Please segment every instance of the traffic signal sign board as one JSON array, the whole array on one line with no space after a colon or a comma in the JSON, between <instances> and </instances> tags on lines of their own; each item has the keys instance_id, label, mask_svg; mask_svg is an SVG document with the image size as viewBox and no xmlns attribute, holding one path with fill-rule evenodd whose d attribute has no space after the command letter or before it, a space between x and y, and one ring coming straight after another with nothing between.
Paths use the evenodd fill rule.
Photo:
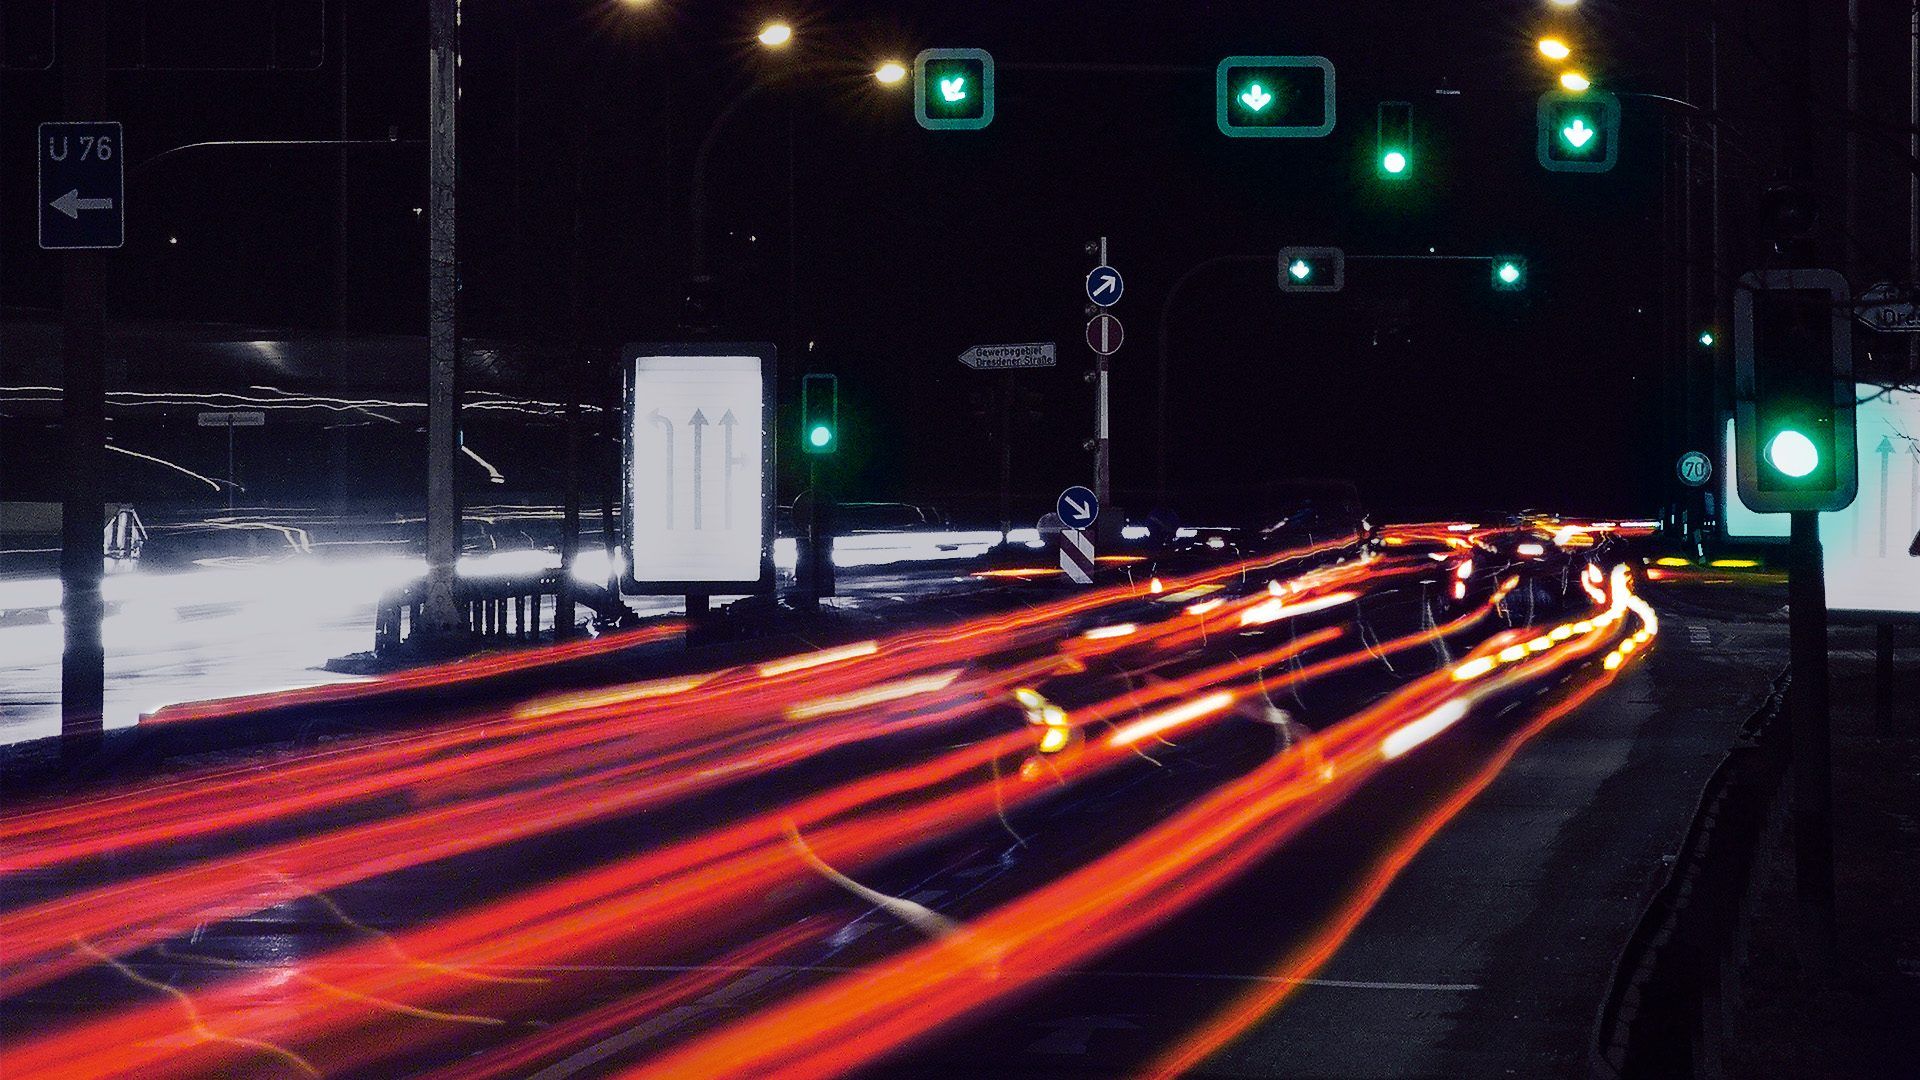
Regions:
<instances>
[{"instance_id":1,"label":"traffic signal sign board","mask_svg":"<svg viewBox=\"0 0 1920 1080\"><path fill-rule=\"evenodd\" d=\"M1376 164L1382 177L1391 180L1403 180L1410 177L1413 165L1412 106L1407 102L1381 102L1378 108L1376 132Z\"/></svg>"},{"instance_id":2,"label":"traffic signal sign board","mask_svg":"<svg viewBox=\"0 0 1920 1080\"><path fill-rule=\"evenodd\" d=\"M1589 90L1584 92L1550 91L1540 97L1537 108L1537 157L1542 167L1550 171L1567 172L1607 172L1615 166L1618 154L1621 112L1618 98L1610 93Z\"/></svg>"},{"instance_id":3,"label":"traffic signal sign board","mask_svg":"<svg viewBox=\"0 0 1920 1080\"><path fill-rule=\"evenodd\" d=\"M1279 256L1279 287L1286 292L1337 292L1344 288L1344 251L1336 247L1289 247L1281 249Z\"/></svg>"},{"instance_id":4,"label":"traffic signal sign board","mask_svg":"<svg viewBox=\"0 0 1920 1080\"><path fill-rule=\"evenodd\" d=\"M994 60L988 51L974 48L926 49L916 57L914 67L916 119L921 126L930 130L972 130L987 127L994 119Z\"/></svg>"},{"instance_id":5,"label":"traffic signal sign board","mask_svg":"<svg viewBox=\"0 0 1920 1080\"><path fill-rule=\"evenodd\" d=\"M804 453L821 455L834 453L837 448L837 376L830 374L808 374L803 377L802 388L801 448Z\"/></svg>"},{"instance_id":6,"label":"traffic signal sign board","mask_svg":"<svg viewBox=\"0 0 1920 1080\"><path fill-rule=\"evenodd\" d=\"M1216 79L1216 121L1223 134L1233 137L1319 137L1328 135L1335 125L1335 96L1334 67L1330 60L1317 56L1231 56L1219 62Z\"/></svg>"},{"instance_id":7,"label":"traffic signal sign board","mask_svg":"<svg viewBox=\"0 0 1920 1080\"><path fill-rule=\"evenodd\" d=\"M1841 274L1831 269L1800 269L1747 274L1735 295L1735 431L1740 500L1755 512L1838 511L1853 503L1858 488L1849 286Z\"/></svg>"}]
</instances>

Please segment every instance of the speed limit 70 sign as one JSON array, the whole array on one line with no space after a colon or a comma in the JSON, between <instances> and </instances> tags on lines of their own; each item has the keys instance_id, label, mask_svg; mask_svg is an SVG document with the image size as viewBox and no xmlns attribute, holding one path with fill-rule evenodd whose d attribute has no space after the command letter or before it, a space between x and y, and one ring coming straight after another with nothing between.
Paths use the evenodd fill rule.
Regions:
<instances>
[{"instance_id":1,"label":"speed limit 70 sign","mask_svg":"<svg viewBox=\"0 0 1920 1080\"><path fill-rule=\"evenodd\" d=\"M1711 460L1706 454L1698 451L1689 451L1681 456L1676 465L1677 476L1686 485L1697 488L1706 485L1713 475L1713 468Z\"/></svg>"}]
</instances>

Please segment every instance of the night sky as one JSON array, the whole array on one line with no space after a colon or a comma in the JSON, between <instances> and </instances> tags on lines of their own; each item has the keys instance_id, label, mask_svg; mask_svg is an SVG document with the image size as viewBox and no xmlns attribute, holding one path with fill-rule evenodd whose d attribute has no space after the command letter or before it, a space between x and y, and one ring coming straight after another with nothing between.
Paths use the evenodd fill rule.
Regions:
<instances>
[{"instance_id":1,"label":"night sky","mask_svg":"<svg viewBox=\"0 0 1920 1080\"><path fill-rule=\"evenodd\" d=\"M771 79L717 136L710 169L709 250L718 285L717 337L778 342L786 391L809 369L842 376L844 492L851 497L925 499L969 511L990 505L998 476L988 378L955 360L974 343L1059 341L1061 368L1021 377L1034 396L1013 443L1022 519L1064 483L1091 479L1092 401L1082 335L1086 241L1105 234L1126 281L1127 344L1115 359L1114 482L1130 510L1154 503L1156 344L1168 288L1202 259L1248 255L1194 275L1170 311L1169 479L1189 517L1275 480L1348 478L1388 513L1538 508L1597 513L1651 513L1669 488L1661 370L1676 354L1662 194L1662 107L1629 99L1619 168L1598 177L1545 173L1534 160L1534 101L1553 76L1532 50L1547 9L1540 3L810 3L799 5L472 0L466 4L461 127L463 312L469 337L521 347L508 381L550 397L575 348L609 381L621 341L679 339L690 260L687 215L692 160L715 115L754 77ZM280 4L212 34L167 21L181 10L256 9L224 2L144 4L149 35L120 43L127 64L280 64L270 71L123 71L111 81L135 162L172 145L212 138L388 138L403 142L373 149L187 152L135 171L129 248L115 257L110 320L251 324L291 338L421 333L425 317L424 150L425 5L353 0ZM1326 139L1228 140L1213 125L1213 64L1239 53L1324 54L1338 67L1337 128ZM986 47L998 61L997 119L983 132L928 132L914 124L910 93L874 83L873 63L934 47ZM1684 94L1673 4L1594 1L1574 24L1597 80L1618 89ZM7 209L0 291L12 320L45 320L57 301L57 265L30 246L31 158L9 152L0 197ZM1354 261L1340 295L1281 294L1273 256L1285 245L1340 245L1352 255L1524 255L1530 268L1525 292L1495 293L1484 262ZM57 74L7 73L0 137L17 148L57 109ZM1375 108L1384 99L1413 103L1415 176L1388 186L1373 171ZM1764 179L1774 132L1762 129L1729 172L1728 214L1736 223ZM420 380L336 367L317 385L420 394ZM7 60L32 60L30 4L8 4ZM751 41L761 20L777 13L797 26L795 46L774 56ZM495 434L528 460L555 454L550 428ZM1088 63L1175 69L1100 72Z\"/></svg>"}]
</instances>

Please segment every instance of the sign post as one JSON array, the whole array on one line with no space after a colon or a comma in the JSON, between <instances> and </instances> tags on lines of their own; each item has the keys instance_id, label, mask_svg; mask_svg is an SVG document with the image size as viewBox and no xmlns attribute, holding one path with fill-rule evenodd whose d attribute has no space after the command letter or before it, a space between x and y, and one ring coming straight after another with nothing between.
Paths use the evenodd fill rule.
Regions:
<instances>
[{"instance_id":1,"label":"sign post","mask_svg":"<svg viewBox=\"0 0 1920 1080\"><path fill-rule=\"evenodd\" d=\"M1119 351L1124 341L1124 328L1118 318L1106 310L1119 300L1124 290L1123 278L1109 265L1108 240L1103 236L1097 242L1098 265L1086 278L1086 291L1089 302L1102 309L1087 322L1086 337L1088 345L1096 358L1095 376L1097 385L1094 489L1100 499L1106 500L1111 498L1110 455L1110 357Z\"/></svg>"},{"instance_id":2,"label":"sign post","mask_svg":"<svg viewBox=\"0 0 1920 1080\"><path fill-rule=\"evenodd\" d=\"M260 427L265 425L265 413L261 411L203 411L197 415L197 427L225 428L227 432L227 467L226 480L227 508L230 514L234 509L236 489L234 429L240 427Z\"/></svg>"}]
</instances>

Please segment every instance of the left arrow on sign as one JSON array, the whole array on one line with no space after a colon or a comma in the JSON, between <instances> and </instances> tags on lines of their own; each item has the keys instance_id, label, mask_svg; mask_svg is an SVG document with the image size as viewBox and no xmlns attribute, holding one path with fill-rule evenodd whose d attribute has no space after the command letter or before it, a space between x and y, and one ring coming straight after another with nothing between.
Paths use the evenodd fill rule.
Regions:
<instances>
[{"instance_id":1,"label":"left arrow on sign","mask_svg":"<svg viewBox=\"0 0 1920 1080\"><path fill-rule=\"evenodd\" d=\"M81 210L112 210L114 201L110 198L81 198L77 189L73 189L48 204L71 219L77 219Z\"/></svg>"}]
</instances>

